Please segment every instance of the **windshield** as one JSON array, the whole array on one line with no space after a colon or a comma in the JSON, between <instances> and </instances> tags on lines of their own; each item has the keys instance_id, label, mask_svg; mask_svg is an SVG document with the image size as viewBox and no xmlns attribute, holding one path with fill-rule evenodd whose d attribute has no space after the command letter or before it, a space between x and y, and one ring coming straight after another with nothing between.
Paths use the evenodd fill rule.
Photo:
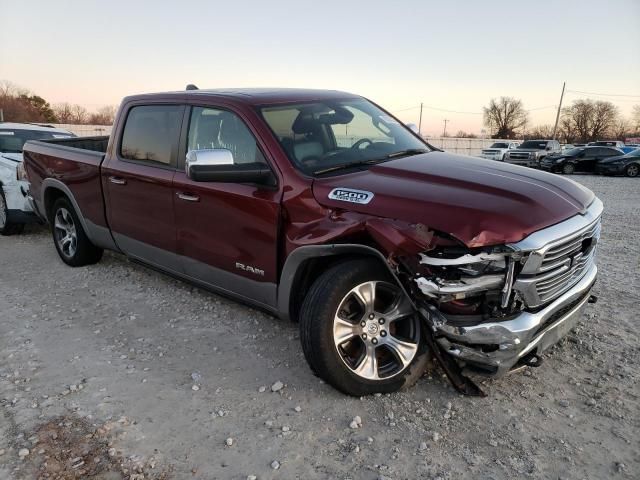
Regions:
<instances>
[{"instance_id":1,"label":"windshield","mask_svg":"<svg viewBox=\"0 0 640 480\"><path fill-rule=\"evenodd\" d=\"M260 112L294 165L306 174L313 175L369 163L371 164L400 156L430 151L428 145L416 137L402 124L371 103L363 99L350 99L261 107Z\"/></svg>"},{"instance_id":2,"label":"windshield","mask_svg":"<svg viewBox=\"0 0 640 480\"><path fill-rule=\"evenodd\" d=\"M0 152L5 153L22 153L24 143L29 140L35 140L61 138L67 138L76 137L71 133L51 131L12 129L0 129Z\"/></svg>"},{"instance_id":3,"label":"windshield","mask_svg":"<svg viewBox=\"0 0 640 480\"><path fill-rule=\"evenodd\" d=\"M541 150L546 148L547 144L547 142L542 141L525 141L518 147L521 149L539 149Z\"/></svg>"},{"instance_id":4,"label":"windshield","mask_svg":"<svg viewBox=\"0 0 640 480\"><path fill-rule=\"evenodd\" d=\"M638 148L630 152L625 155L627 157L640 157L640 148Z\"/></svg>"},{"instance_id":5,"label":"windshield","mask_svg":"<svg viewBox=\"0 0 640 480\"><path fill-rule=\"evenodd\" d=\"M508 144L506 143L493 143L490 148L508 148Z\"/></svg>"}]
</instances>

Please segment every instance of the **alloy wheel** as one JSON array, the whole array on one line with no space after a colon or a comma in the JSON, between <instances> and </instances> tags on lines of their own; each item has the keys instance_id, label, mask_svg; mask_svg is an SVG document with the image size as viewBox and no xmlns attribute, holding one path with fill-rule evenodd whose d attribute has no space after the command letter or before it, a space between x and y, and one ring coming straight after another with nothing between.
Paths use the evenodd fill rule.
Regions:
<instances>
[{"instance_id":1,"label":"alloy wheel","mask_svg":"<svg viewBox=\"0 0 640 480\"><path fill-rule=\"evenodd\" d=\"M640 172L640 168L636 165L633 164L628 166L626 172L627 176L632 177L637 177Z\"/></svg>"},{"instance_id":2,"label":"alloy wheel","mask_svg":"<svg viewBox=\"0 0 640 480\"><path fill-rule=\"evenodd\" d=\"M420 336L420 321L403 291L396 285L381 281L370 281L358 285L348 292L341 302L335 315L333 326L333 334L334 344L344 364L355 374L365 379L374 381L393 377L405 370L413 361L418 351Z\"/></svg>"},{"instance_id":3,"label":"alloy wheel","mask_svg":"<svg viewBox=\"0 0 640 480\"><path fill-rule=\"evenodd\" d=\"M55 238L62 253L65 257L70 258L74 256L77 248L77 234L75 224L72 216L68 210L64 208L59 208L56 213L54 223Z\"/></svg>"}]
</instances>

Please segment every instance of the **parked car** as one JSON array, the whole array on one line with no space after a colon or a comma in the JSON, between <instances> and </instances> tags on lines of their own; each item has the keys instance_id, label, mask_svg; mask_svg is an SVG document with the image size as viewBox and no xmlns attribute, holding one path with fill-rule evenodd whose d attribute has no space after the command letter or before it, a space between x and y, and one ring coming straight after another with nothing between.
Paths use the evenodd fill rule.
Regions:
<instances>
[{"instance_id":1,"label":"parked car","mask_svg":"<svg viewBox=\"0 0 640 480\"><path fill-rule=\"evenodd\" d=\"M548 155L561 152L560 143L556 140L526 140L517 149L507 152L504 161L512 164L537 168L539 165L541 160Z\"/></svg>"},{"instance_id":2,"label":"parked car","mask_svg":"<svg viewBox=\"0 0 640 480\"><path fill-rule=\"evenodd\" d=\"M614 147L620 149L624 154L629 153L636 149L635 147L630 145L625 145L625 143L621 141L613 141L598 141L590 143L589 145L597 146L601 146Z\"/></svg>"},{"instance_id":3,"label":"parked car","mask_svg":"<svg viewBox=\"0 0 640 480\"><path fill-rule=\"evenodd\" d=\"M570 144L561 144L561 153L565 153L565 152L573 149L577 147L576 145Z\"/></svg>"},{"instance_id":4,"label":"parked car","mask_svg":"<svg viewBox=\"0 0 640 480\"><path fill-rule=\"evenodd\" d=\"M597 141L591 142L590 141L589 146L597 146L610 147L621 148L625 147L625 146L624 142L620 141L608 140L610 141Z\"/></svg>"},{"instance_id":5,"label":"parked car","mask_svg":"<svg viewBox=\"0 0 640 480\"><path fill-rule=\"evenodd\" d=\"M518 142L495 142L487 149L483 149L480 156L482 158L500 161L504 161L506 153L510 150L512 150L518 147Z\"/></svg>"},{"instance_id":6,"label":"parked car","mask_svg":"<svg viewBox=\"0 0 640 480\"><path fill-rule=\"evenodd\" d=\"M609 157L598 161L595 169L596 173L607 175L625 175L629 177L638 177L640 173L640 147L631 152L623 155Z\"/></svg>"},{"instance_id":7,"label":"parked car","mask_svg":"<svg viewBox=\"0 0 640 480\"><path fill-rule=\"evenodd\" d=\"M76 137L72 133L65 130L39 125L6 122L0 124L0 235L9 235L22 232L25 224L38 220L27 200L28 183L26 181L22 161L22 151L24 143L29 140L40 139L65 138Z\"/></svg>"},{"instance_id":8,"label":"parked car","mask_svg":"<svg viewBox=\"0 0 640 480\"><path fill-rule=\"evenodd\" d=\"M575 172L582 172L593 173L596 167L596 163L601 160L612 157L623 155L623 152L619 148L590 146L586 147L576 148L562 154L549 155L540 162L540 169L558 173L571 174Z\"/></svg>"},{"instance_id":9,"label":"parked car","mask_svg":"<svg viewBox=\"0 0 640 480\"><path fill-rule=\"evenodd\" d=\"M421 376L430 355L435 356L459 392L482 395L480 388L463 374L462 368L497 377L523 365L539 365L540 355L568 332L581 316L597 274L595 259L603 205L592 192L570 180L543 172L437 151L383 109L359 96L333 91L284 89L272 90L241 89L237 90L197 90L127 97L120 107L111 137L34 141L25 145L25 165L31 185L30 196L39 214L50 222L54 245L62 261L73 268L98 262L104 249L113 250L172 275L255 306L280 317L299 321L302 350L313 371L335 388L352 395L389 392L411 385Z\"/></svg>"}]
</instances>

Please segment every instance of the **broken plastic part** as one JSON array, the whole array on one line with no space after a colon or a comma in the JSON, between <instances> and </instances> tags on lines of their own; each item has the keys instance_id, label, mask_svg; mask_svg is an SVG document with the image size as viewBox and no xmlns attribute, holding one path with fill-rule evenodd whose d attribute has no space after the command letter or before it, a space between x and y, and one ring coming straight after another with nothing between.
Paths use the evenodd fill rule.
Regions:
<instances>
[{"instance_id":1,"label":"broken plastic part","mask_svg":"<svg viewBox=\"0 0 640 480\"><path fill-rule=\"evenodd\" d=\"M478 277L464 277L459 280L452 281L448 280L430 280L423 277L417 277L416 282L421 292L425 295L431 298L448 297L451 299L460 299L474 293L500 288L503 284L505 276L501 274L496 275L486 275Z\"/></svg>"},{"instance_id":2,"label":"broken plastic part","mask_svg":"<svg viewBox=\"0 0 640 480\"><path fill-rule=\"evenodd\" d=\"M474 255L470 254L466 254L456 258L441 258L430 256L424 253L420 254L421 259L419 263L434 266L446 266L463 265L482 262L499 261L504 259L506 254L502 253L483 253L485 252Z\"/></svg>"}]
</instances>

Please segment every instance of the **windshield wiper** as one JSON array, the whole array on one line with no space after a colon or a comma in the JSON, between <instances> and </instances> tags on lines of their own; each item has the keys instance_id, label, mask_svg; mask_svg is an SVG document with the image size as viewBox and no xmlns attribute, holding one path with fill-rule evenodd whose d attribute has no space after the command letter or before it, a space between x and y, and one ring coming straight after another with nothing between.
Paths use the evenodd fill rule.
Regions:
<instances>
[{"instance_id":1,"label":"windshield wiper","mask_svg":"<svg viewBox=\"0 0 640 480\"><path fill-rule=\"evenodd\" d=\"M429 152L425 149L407 149L389 154L383 157L356 162L341 164L312 172L315 175L319 175L339 170L366 165L374 165L397 157L414 155Z\"/></svg>"},{"instance_id":2,"label":"windshield wiper","mask_svg":"<svg viewBox=\"0 0 640 480\"><path fill-rule=\"evenodd\" d=\"M429 150L423 149L419 149L413 148L415 149L408 149L396 152L390 154L385 157L386 159L395 158L403 156L417 155L418 154L425 153Z\"/></svg>"}]
</instances>

